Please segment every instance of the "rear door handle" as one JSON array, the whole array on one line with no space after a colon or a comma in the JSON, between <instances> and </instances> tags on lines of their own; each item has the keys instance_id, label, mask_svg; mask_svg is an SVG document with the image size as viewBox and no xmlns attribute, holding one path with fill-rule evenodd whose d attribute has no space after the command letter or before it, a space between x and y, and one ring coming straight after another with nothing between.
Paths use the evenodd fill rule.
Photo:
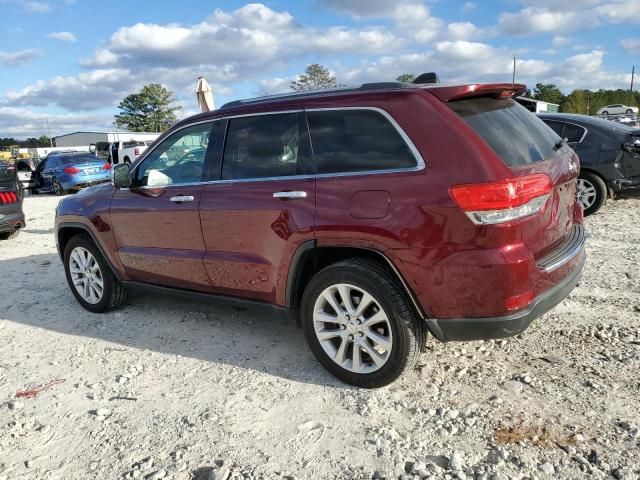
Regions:
<instances>
[{"instance_id":1,"label":"rear door handle","mask_svg":"<svg viewBox=\"0 0 640 480\"><path fill-rule=\"evenodd\" d=\"M170 201L176 203L182 203L193 202L194 200L194 196L186 195L178 195L170 198Z\"/></svg>"},{"instance_id":2,"label":"rear door handle","mask_svg":"<svg viewBox=\"0 0 640 480\"><path fill-rule=\"evenodd\" d=\"M284 200L291 199L297 199L306 198L307 196L307 192L303 191L279 191L281 192L277 192L273 193L273 198L284 199Z\"/></svg>"}]
</instances>

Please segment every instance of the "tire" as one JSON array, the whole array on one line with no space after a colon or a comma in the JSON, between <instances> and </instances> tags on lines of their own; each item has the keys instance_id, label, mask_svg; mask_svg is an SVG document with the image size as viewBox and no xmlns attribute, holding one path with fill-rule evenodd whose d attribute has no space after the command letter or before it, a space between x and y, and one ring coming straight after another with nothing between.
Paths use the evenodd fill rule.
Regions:
<instances>
[{"instance_id":1,"label":"tire","mask_svg":"<svg viewBox=\"0 0 640 480\"><path fill-rule=\"evenodd\" d=\"M18 236L20 230L21 229L17 228L15 230L7 232L4 232L0 233L0 240L7 240L15 238Z\"/></svg>"},{"instance_id":2,"label":"tire","mask_svg":"<svg viewBox=\"0 0 640 480\"><path fill-rule=\"evenodd\" d=\"M583 209L585 217L595 213L605 204L607 195L607 188L605 183L601 177L588 171L584 171L579 174L576 196Z\"/></svg>"},{"instance_id":3,"label":"tire","mask_svg":"<svg viewBox=\"0 0 640 480\"><path fill-rule=\"evenodd\" d=\"M338 262L323 269L312 278L304 291L301 308L301 321L307 343L317 360L331 373L344 382L364 388L375 388L387 385L395 380L407 369L413 367L425 345L427 333L426 325L418 316L397 279L379 262L370 259L356 258ZM345 307L339 291L348 292L351 313L356 313L365 293L373 300L355 320L344 314L350 310ZM334 305L341 309L342 314L334 315L338 312L329 306L327 294L335 301ZM385 350L382 343L373 342L372 336L389 345ZM332 318L341 319L342 323L322 320ZM355 344L362 345L357 356L354 348ZM378 357L376 363L367 350ZM329 335L321 341L318 335ZM344 361L333 360L340 355ZM367 328L367 323L376 329ZM376 321L377 317L385 320Z\"/></svg>"},{"instance_id":4,"label":"tire","mask_svg":"<svg viewBox=\"0 0 640 480\"><path fill-rule=\"evenodd\" d=\"M131 165L131 162L129 157L125 157L124 159L124 163L130 165Z\"/></svg>"},{"instance_id":5,"label":"tire","mask_svg":"<svg viewBox=\"0 0 640 480\"><path fill-rule=\"evenodd\" d=\"M52 187L53 191L57 196L61 196L65 194L65 190L64 189L60 183L56 178L53 178L52 183Z\"/></svg>"},{"instance_id":6,"label":"tire","mask_svg":"<svg viewBox=\"0 0 640 480\"><path fill-rule=\"evenodd\" d=\"M630 115L634 113L632 109L628 109L625 111L627 112L625 113Z\"/></svg>"},{"instance_id":7,"label":"tire","mask_svg":"<svg viewBox=\"0 0 640 480\"><path fill-rule=\"evenodd\" d=\"M70 288L77 301L86 309L94 313L103 313L113 309L121 307L126 301L128 295L128 291L116 278L100 251L91 238L84 234L80 234L73 237L69 240L65 248L64 255L64 265L67 281ZM78 288L74 285L74 278L71 270L73 263L78 258L75 254L72 261L72 255L74 252L79 255L87 251L96 262L98 269L94 276L99 276L102 282L102 293L96 301L88 300L81 295Z\"/></svg>"},{"instance_id":8,"label":"tire","mask_svg":"<svg viewBox=\"0 0 640 480\"><path fill-rule=\"evenodd\" d=\"M603 111L602 114L602 116L608 116L609 114L609 112L607 111Z\"/></svg>"}]
</instances>

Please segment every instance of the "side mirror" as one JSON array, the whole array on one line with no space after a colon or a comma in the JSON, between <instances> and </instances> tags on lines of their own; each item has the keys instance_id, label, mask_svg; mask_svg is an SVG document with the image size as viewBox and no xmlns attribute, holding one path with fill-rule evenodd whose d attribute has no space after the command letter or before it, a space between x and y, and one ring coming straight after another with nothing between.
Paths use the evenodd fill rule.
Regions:
<instances>
[{"instance_id":1,"label":"side mirror","mask_svg":"<svg viewBox=\"0 0 640 480\"><path fill-rule=\"evenodd\" d=\"M89 152L93 154L97 153L96 152L96 145L94 144L90 144L89 147Z\"/></svg>"},{"instance_id":2,"label":"side mirror","mask_svg":"<svg viewBox=\"0 0 640 480\"><path fill-rule=\"evenodd\" d=\"M121 164L114 165L112 169L113 173L113 183L116 188L126 188L130 187L131 183L130 170L130 165L125 163L119 163Z\"/></svg>"}]
</instances>

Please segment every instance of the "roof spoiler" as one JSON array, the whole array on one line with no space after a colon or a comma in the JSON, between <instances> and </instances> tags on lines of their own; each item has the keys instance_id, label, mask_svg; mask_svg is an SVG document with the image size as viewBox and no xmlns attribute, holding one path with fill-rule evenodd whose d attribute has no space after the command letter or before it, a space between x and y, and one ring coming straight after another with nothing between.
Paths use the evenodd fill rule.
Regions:
<instances>
[{"instance_id":1,"label":"roof spoiler","mask_svg":"<svg viewBox=\"0 0 640 480\"><path fill-rule=\"evenodd\" d=\"M436 84L440 83L440 81L438 75L434 72L426 72L428 73L423 73L414 79L412 83L417 84Z\"/></svg>"},{"instance_id":2,"label":"roof spoiler","mask_svg":"<svg viewBox=\"0 0 640 480\"><path fill-rule=\"evenodd\" d=\"M522 84L508 83L498 83L494 84L475 84L448 86L439 86L427 89L427 91L435 96L439 99L444 102L459 100L467 98L483 96L497 98L497 99L510 98L520 95L526 91L526 85Z\"/></svg>"}]
</instances>

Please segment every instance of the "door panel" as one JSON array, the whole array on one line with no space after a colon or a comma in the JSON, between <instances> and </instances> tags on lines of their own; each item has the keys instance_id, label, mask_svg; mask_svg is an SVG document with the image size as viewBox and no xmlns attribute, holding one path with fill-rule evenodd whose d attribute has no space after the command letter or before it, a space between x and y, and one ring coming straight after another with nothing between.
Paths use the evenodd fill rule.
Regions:
<instances>
[{"instance_id":1,"label":"door panel","mask_svg":"<svg viewBox=\"0 0 640 480\"><path fill-rule=\"evenodd\" d=\"M284 306L288 269L295 251L300 244L314 237L315 183L314 178L293 178L285 180L217 183L205 186L200 207L200 214L206 250L204 264L212 284L212 292L262 300ZM291 199L274 198L273 194L284 191L306 192L306 197Z\"/></svg>"},{"instance_id":2,"label":"door panel","mask_svg":"<svg viewBox=\"0 0 640 480\"><path fill-rule=\"evenodd\" d=\"M198 211L203 185L195 186L173 186L156 189L117 190L113 198L110 213L119 256L127 274L133 280L190 289L202 290L210 286L202 261L205 249ZM192 202L175 202L170 199L178 196L194 197Z\"/></svg>"},{"instance_id":3,"label":"door panel","mask_svg":"<svg viewBox=\"0 0 640 480\"><path fill-rule=\"evenodd\" d=\"M110 211L118 253L126 273L134 280L186 289L205 291L209 288L209 281L202 261L205 249L198 210L204 185L215 152L219 152L221 139L220 122L209 122L183 127L165 138L132 172L132 188L117 191L114 195Z\"/></svg>"}]
</instances>

